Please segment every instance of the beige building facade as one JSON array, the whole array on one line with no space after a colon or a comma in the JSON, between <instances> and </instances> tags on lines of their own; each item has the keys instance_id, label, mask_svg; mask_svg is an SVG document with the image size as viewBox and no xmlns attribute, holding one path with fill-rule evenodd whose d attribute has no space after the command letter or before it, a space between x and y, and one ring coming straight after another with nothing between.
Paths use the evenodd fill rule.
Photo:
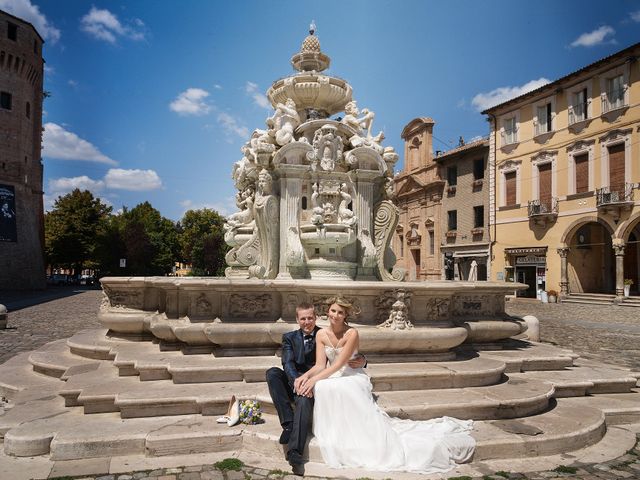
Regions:
<instances>
[{"instance_id":1,"label":"beige building facade","mask_svg":"<svg viewBox=\"0 0 640 480\"><path fill-rule=\"evenodd\" d=\"M438 164L434 161L432 147L434 122L431 118L421 117L413 120L406 125L401 134L405 143L404 154L404 169L394 177L396 203L400 211L400 217L392 247L397 259L396 265L407 270L406 280L430 280L441 279L443 274L439 239L442 235L441 218L441 204L444 182L440 176Z\"/></svg>"},{"instance_id":2,"label":"beige building facade","mask_svg":"<svg viewBox=\"0 0 640 480\"><path fill-rule=\"evenodd\" d=\"M640 44L636 44L533 91L486 110L491 126L489 161L490 213L491 236L494 240L491 279L519 281L529 285L523 296L540 297L542 291L555 290L565 295L573 293L610 293L622 299L627 283L632 294L637 294L640 272L640 106Z\"/></svg>"},{"instance_id":3,"label":"beige building facade","mask_svg":"<svg viewBox=\"0 0 640 480\"><path fill-rule=\"evenodd\" d=\"M0 289L35 289L45 288L43 193L43 166L41 160L42 128L43 69L44 64L42 53L43 40L31 24L0 10Z\"/></svg>"},{"instance_id":4,"label":"beige building facade","mask_svg":"<svg viewBox=\"0 0 640 480\"><path fill-rule=\"evenodd\" d=\"M441 245L444 278L451 280L487 280L487 273L490 268L490 234L488 226L489 205L488 162L489 142L486 138L466 144L461 138L460 146L435 157L435 161L440 167L441 176L445 181L442 199L441 234L438 240Z\"/></svg>"}]
</instances>

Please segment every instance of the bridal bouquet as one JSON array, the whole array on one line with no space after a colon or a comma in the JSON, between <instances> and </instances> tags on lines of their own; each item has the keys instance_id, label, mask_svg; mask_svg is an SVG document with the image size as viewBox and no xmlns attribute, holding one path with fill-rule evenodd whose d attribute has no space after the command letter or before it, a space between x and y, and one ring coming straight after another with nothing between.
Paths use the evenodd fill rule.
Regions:
<instances>
[{"instance_id":1,"label":"bridal bouquet","mask_svg":"<svg viewBox=\"0 0 640 480\"><path fill-rule=\"evenodd\" d=\"M243 400L240 404L240 422L251 425L255 424L262 423L262 419L261 417L262 413L261 406L259 402L254 400Z\"/></svg>"}]
</instances>

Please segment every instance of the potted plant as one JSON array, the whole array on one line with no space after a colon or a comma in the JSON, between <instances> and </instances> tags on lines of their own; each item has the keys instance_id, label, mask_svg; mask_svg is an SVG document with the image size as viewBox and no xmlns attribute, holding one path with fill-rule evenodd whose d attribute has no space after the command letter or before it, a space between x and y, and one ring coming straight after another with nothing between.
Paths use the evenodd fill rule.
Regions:
<instances>
[{"instance_id":1,"label":"potted plant","mask_svg":"<svg viewBox=\"0 0 640 480\"><path fill-rule=\"evenodd\" d=\"M634 283L632 279L627 279L629 278L625 279L624 280L624 295L625 297L629 297L630 292L630 288L633 284Z\"/></svg>"},{"instance_id":2,"label":"potted plant","mask_svg":"<svg viewBox=\"0 0 640 480\"><path fill-rule=\"evenodd\" d=\"M551 303L556 303L557 301L558 292L552 289L547 291L548 302Z\"/></svg>"}]
</instances>

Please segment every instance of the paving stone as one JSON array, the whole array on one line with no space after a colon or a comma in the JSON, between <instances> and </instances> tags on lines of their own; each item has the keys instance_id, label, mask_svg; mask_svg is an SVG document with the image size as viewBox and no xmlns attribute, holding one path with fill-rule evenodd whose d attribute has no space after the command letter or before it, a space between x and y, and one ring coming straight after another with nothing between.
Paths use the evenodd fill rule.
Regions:
<instances>
[{"instance_id":1,"label":"paving stone","mask_svg":"<svg viewBox=\"0 0 640 480\"><path fill-rule=\"evenodd\" d=\"M163 475L158 477L158 480L176 480L176 475Z\"/></svg>"},{"instance_id":2,"label":"paving stone","mask_svg":"<svg viewBox=\"0 0 640 480\"><path fill-rule=\"evenodd\" d=\"M200 475L201 480L224 480L224 477L221 471L213 469L215 470L206 470L201 472Z\"/></svg>"},{"instance_id":3,"label":"paving stone","mask_svg":"<svg viewBox=\"0 0 640 480\"><path fill-rule=\"evenodd\" d=\"M202 471L203 467L201 466L190 466L184 468L184 472L198 472Z\"/></svg>"},{"instance_id":4,"label":"paving stone","mask_svg":"<svg viewBox=\"0 0 640 480\"><path fill-rule=\"evenodd\" d=\"M243 471L227 471L226 474L226 479L229 480L245 480L245 475Z\"/></svg>"},{"instance_id":5,"label":"paving stone","mask_svg":"<svg viewBox=\"0 0 640 480\"><path fill-rule=\"evenodd\" d=\"M178 474L178 480L200 480L200 473L198 472L184 472L186 473L182 473Z\"/></svg>"}]
</instances>

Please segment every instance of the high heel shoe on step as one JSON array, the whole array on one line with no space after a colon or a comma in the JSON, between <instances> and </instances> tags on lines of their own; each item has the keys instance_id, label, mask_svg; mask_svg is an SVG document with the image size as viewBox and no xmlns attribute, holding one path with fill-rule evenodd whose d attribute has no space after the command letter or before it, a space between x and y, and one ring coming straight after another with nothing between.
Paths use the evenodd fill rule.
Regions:
<instances>
[{"instance_id":1,"label":"high heel shoe on step","mask_svg":"<svg viewBox=\"0 0 640 480\"><path fill-rule=\"evenodd\" d=\"M234 396L231 403L230 408L229 418L227 422L227 426L231 427L239 423L240 419L240 411L239 400Z\"/></svg>"},{"instance_id":2,"label":"high heel shoe on step","mask_svg":"<svg viewBox=\"0 0 640 480\"><path fill-rule=\"evenodd\" d=\"M229 403L228 409L225 415L221 416L222 417L217 418L216 423L222 423L220 424L228 423L231 417L232 417L232 413L236 399L235 394L231 399Z\"/></svg>"}]
</instances>

